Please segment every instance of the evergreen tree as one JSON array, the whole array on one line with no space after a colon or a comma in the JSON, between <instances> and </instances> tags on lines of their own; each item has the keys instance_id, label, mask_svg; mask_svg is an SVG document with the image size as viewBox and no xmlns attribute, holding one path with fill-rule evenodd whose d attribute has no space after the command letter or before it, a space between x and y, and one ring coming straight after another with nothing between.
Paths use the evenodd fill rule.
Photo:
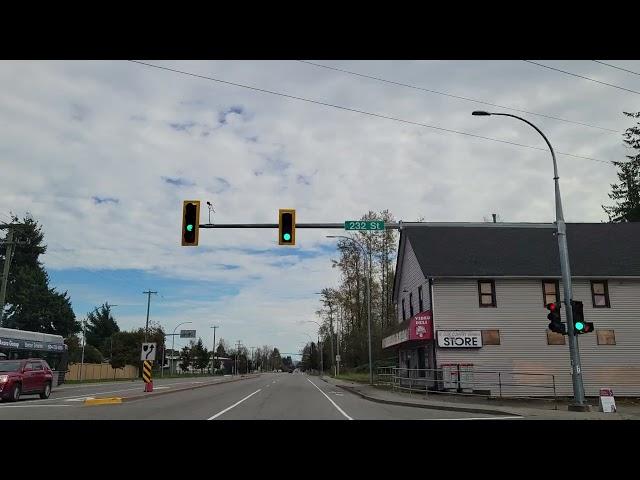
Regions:
<instances>
[{"instance_id":1,"label":"evergreen tree","mask_svg":"<svg viewBox=\"0 0 640 480\"><path fill-rule=\"evenodd\" d=\"M88 314L87 315L86 338L87 343L99 349L104 349L110 342L111 336L120 330L115 320L111 314L111 307L107 302L101 306ZM105 356L110 352L110 347L109 350L103 350L102 352Z\"/></svg>"},{"instance_id":2,"label":"evergreen tree","mask_svg":"<svg viewBox=\"0 0 640 480\"><path fill-rule=\"evenodd\" d=\"M39 260L39 256L45 253L47 247L43 244L44 234L41 227L28 213L20 223L16 215L11 215L12 221L24 225L16 231L14 238L28 241L27 245L21 245L14 249L7 287L6 302L8 307L4 313L0 312L0 326L11 328L61 335L67 337L81 330L80 322L76 320L67 292L61 293L49 286L49 277L42 264ZM6 246L0 244L0 257L4 263L6 255Z\"/></svg>"},{"instance_id":3,"label":"evergreen tree","mask_svg":"<svg viewBox=\"0 0 640 480\"><path fill-rule=\"evenodd\" d=\"M617 202L612 206L601 206L607 214L610 222L636 222L640 221L640 121L635 126L627 128L623 136L623 140L627 147L631 149L635 154L627 155L628 161L623 162L617 161L612 162L619 168L617 174L620 183L610 185L612 190L608 197ZM640 112L635 113L623 112L626 116L634 118L640 118Z\"/></svg>"}]
</instances>

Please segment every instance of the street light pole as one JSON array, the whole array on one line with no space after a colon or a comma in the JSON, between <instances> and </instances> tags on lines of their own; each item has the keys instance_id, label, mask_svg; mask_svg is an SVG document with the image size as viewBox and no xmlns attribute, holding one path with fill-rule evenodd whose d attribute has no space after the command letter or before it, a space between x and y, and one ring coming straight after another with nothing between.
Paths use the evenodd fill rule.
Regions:
<instances>
[{"instance_id":1,"label":"street light pole","mask_svg":"<svg viewBox=\"0 0 640 480\"><path fill-rule=\"evenodd\" d=\"M368 275L365 275L367 292L367 304L368 340L369 373L369 384L373 384L372 352L371 329L371 287L370 283L371 265L371 255L369 255ZM362 244L357 240L353 238L345 236L329 235L326 238L342 238L355 243L362 251L366 260L367 253Z\"/></svg>"},{"instance_id":2,"label":"street light pole","mask_svg":"<svg viewBox=\"0 0 640 480\"><path fill-rule=\"evenodd\" d=\"M590 409L585 403L585 396L580 359L578 340L574 331L572 305L572 283L569 256L566 235L566 226L564 218L559 183L559 178L556 157L552 145L542 131L532 123L525 119L512 114L475 111L471 114L478 116L490 116L495 115L512 117L522 121L534 128L543 138L548 146L553 160L555 192L556 226L561 272L563 285L564 301L566 309L568 338L572 373L572 379L575 405L569 405L570 410L584 411Z\"/></svg>"},{"instance_id":3,"label":"street light pole","mask_svg":"<svg viewBox=\"0 0 640 480\"><path fill-rule=\"evenodd\" d=\"M194 322L188 321L187 322L183 322L177 325L174 329L172 336L172 361L170 365L170 374L173 374L174 369L175 357L175 332L177 328L185 324L192 323Z\"/></svg>"}]
</instances>

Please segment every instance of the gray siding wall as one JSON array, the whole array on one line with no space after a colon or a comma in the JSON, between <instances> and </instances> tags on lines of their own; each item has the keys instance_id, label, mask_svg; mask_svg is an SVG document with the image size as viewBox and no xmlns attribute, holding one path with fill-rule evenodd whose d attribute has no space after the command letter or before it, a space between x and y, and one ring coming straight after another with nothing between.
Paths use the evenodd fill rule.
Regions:
<instances>
[{"instance_id":1,"label":"gray siding wall","mask_svg":"<svg viewBox=\"0 0 640 480\"><path fill-rule=\"evenodd\" d=\"M422 285L423 305L425 310L429 310L429 298L430 294L428 281L424 276L420 267L416 256L408 240L405 247L401 276L399 284L399 290L396 308L398 323L403 322L402 313L402 299L405 299L406 311L406 319L410 318L409 293L413 293L413 302L414 314L420 313L419 304L418 287ZM402 292L406 289L407 293Z\"/></svg>"},{"instance_id":2,"label":"gray siding wall","mask_svg":"<svg viewBox=\"0 0 640 480\"><path fill-rule=\"evenodd\" d=\"M488 345L478 349L455 349L437 348L437 366L453 363L468 363L474 365L474 370L499 370L503 372L501 382L523 384L527 386L503 386L502 394L548 395L551 391L538 385L551 386L551 378L546 376L530 376L509 374L505 372L524 372L554 374L559 395L572 395L568 341L565 345L548 345L546 333L548 324L547 311L543 304L542 279L495 279L497 308L479 308L477 280L455 279L435 279L434 284L434 327L436 331L452 329L469 330L499 329L501 345ZM624 280L610 279L608 283L611 308L592 308L590 280L578 279L573 282L574 299L583 301L585 320L594 322L596 332L578 336L586 395L598 395L598 388L612 387L615 395L640 395L640 280ZM616 345L597 345L597 329L614 329ZM474 381L492 383L497 381L497 374L474 374ZM497 393L498 386L478 387ZM563 303L562 320L566 322L565 307Z\"/></svg>"}]
</instances>

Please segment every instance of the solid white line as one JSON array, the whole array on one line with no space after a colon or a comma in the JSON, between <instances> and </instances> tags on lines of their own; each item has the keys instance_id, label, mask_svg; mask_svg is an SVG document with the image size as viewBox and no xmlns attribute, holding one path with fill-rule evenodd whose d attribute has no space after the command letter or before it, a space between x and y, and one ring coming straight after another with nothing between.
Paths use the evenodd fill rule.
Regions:
<instances>
[{"instance_id":1,"label":"solid white line","mask_svg":"<svg viewBox=\"0 0 640 480\"><path fill-rule=\"evenodd\" d=\"M215 415L207 419L208 420L213 420L227 412L257 393L261 391L261 389L259 389L254 392L237 402L229 407L228 407Z\"/></svg>"},{"instance_id":2,"label":"solid white line","mask_svg":"<svg viewBox=\"0 0 640 480\"><path fill-rule=\"evenodd\" d=\"M2 408L24 408L45 407L70 407L73 405L45 405L39 404L41 405L6 405L0 406L0 410Z\"/></svg>"},{"instance_id":3,"label":"solid white line","mask_svg":"<svg viewBox=\"0 0 640 480\"><path fill-rule=\"evenodd\" d=\"M489 420L512 419L522 419L525 417L517 416L497 416L493 417L466 417L456 418L439 418L421 419L424 420L434 420L443 421L460 420L464 421L465 420Z\"/></svg>"},{"instance_id":4,"label":"solid white line","mask_svg":"<svg viewBox=\"0 0 640 480\"><path fill-rule=\"evenodd\" d=\"M350 417L328 396L313 382L309 379L307 379L310 383L324 395L336 408L339 412L349 420L353 420L354 419Z\"/></svg>"}]
</instances>

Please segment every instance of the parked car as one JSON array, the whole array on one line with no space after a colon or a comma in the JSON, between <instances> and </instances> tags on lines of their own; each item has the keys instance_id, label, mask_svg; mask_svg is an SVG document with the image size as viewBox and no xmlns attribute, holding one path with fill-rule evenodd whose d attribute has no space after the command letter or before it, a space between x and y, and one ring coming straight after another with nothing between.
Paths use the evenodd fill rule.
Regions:
<instances>
[{"instance_id":1,"label":"parked car","mask_svg":"<svg viewBox=\"0 0 640 480\"><path fill-rule=\"evenodd\" d=\"M42 400L49 398L51 391L53 379L53 372L45 360L39 359L23 359L19 360L0 360L0 398L15 401L19 400L22 394L38 394Z\"/></svg>"}]
</instances>

